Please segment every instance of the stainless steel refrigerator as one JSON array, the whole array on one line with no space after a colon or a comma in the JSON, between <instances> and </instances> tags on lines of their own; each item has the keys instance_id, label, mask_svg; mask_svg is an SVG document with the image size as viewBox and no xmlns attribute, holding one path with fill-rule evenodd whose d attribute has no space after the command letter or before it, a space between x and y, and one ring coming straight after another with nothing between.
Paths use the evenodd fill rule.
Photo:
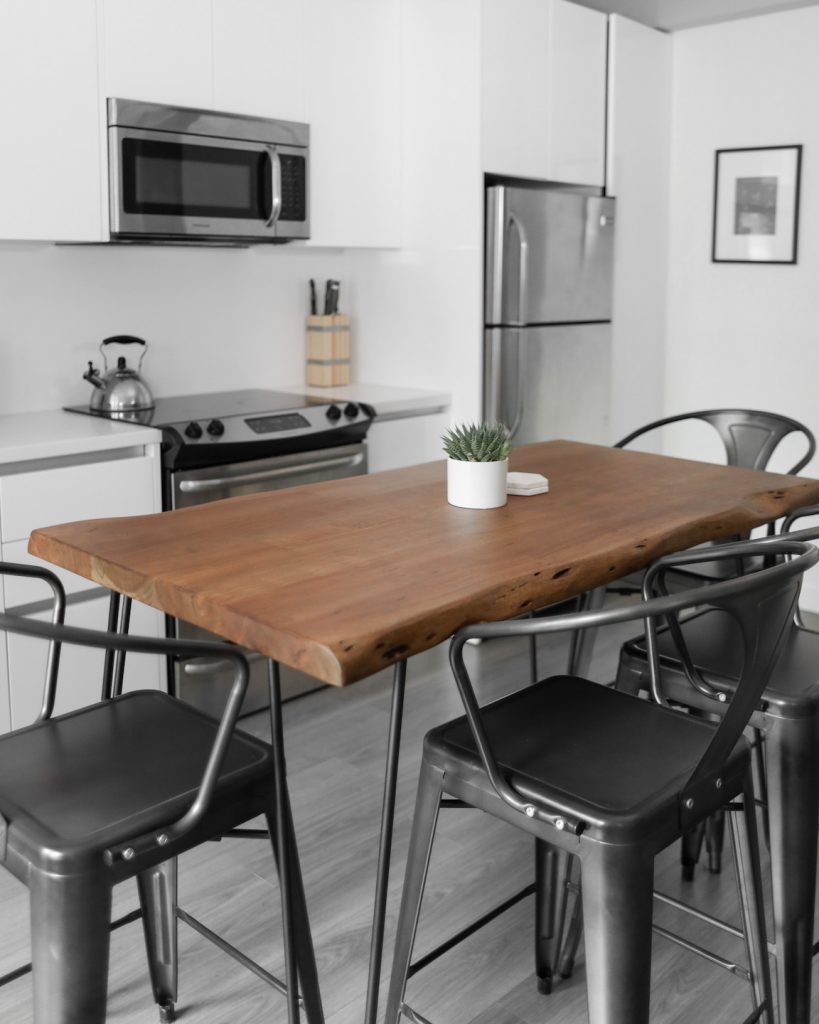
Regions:
<instances>
[{"instance_id":1,"label":"stainless steel refrigerator","mask_svg":"<svg viewBox=\"0 0 819 1024\"><path fill-rule=\"evenodd\" d=\"M614 200L584 189L560 189L555 187L495 185L486 190L484 376L483 419L506 423L516 444L559 438L609 444L612 287L614 240Z\"/></svg>"}]
</instances>

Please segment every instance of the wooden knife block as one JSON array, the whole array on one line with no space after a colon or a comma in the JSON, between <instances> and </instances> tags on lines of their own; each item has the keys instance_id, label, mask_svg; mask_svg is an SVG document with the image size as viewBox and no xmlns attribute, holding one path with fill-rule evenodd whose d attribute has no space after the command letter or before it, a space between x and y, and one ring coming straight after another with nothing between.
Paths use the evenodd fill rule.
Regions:
<instances>
[{"instance_id":1,"label":"wooden knife block","mask_svg":"<svg viewBox=\"0 0 819 1024\"><path fill-rule=\"evenodd\" d=\"M348 384L350 380L350 316L341 314L332 315L308 315L306 322L307 353L306 358L306 381L309 386L328 387Z\"/></svg>"}]
</instances>

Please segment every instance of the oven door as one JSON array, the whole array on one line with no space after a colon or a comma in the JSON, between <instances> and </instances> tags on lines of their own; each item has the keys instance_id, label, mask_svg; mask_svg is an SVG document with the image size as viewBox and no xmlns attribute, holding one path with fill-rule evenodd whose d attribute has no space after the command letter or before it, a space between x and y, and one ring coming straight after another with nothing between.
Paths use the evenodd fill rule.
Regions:
<instances>
[{"instance_id":1,"label":"oven door","mask_svg":"<svg viewBox=\"0 0 819 1024\"><path fill-rule=\"evenodd\" d=\"M221 466L174 472L169 475L166 503L175 509L231 497L363 474L367 471L366 444L362 442L348 445ZM221 715L232 681L232 667L217 659L191 659L176 669L175 685L178 696L212 715ZM252 674L241 714L249 714L268 705L267 661L255 652L247 652ZM281 674L283 699L291 699L324 685L314 678L282 665ZM187 639L215 639L209 633L181 620L169 620L169 635Z\"/></svg>"},{"instance_id":2,"label":"oven door","mask_svg":"<svg viewBox=\"0 0 819 1024\"><path fill-rule=\"evenodd\" d=\"M307 204L307 152L305 148L239 139L212 138L175 132L114 126L109 129L109 158L111 235L124 238L164 238L217 239L273 242L288 239L310 237Z\"/></svg>"}]
</instances>

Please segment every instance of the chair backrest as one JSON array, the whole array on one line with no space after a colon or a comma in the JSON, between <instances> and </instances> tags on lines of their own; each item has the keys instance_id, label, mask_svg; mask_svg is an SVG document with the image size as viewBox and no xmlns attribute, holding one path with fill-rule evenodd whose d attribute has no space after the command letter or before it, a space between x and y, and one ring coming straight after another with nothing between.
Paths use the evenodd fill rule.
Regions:
<instances>
[{"instance_id":1,"label":"chair backrest","mask_svg":"<svg viewBox=\"0 0 819 1024\"><path fill-rule=\"evenodd\" d=\"M743 409L717 409L684 413L657 420L637 429L616 443L613 447L624 447L642 435L670 424L691 420L707 422L717 431L725 447L727 464L746 468L765 469L773 453L784 438L793 433L802 433L807 443L807 451L787 472L795 475L808 463L815 453L816 441L811 431L798 421L782 415L762 411Z\"/></svg>"},{"instance_id":2,"label":"chair backrest","mask_svg":"<svg viewBox=\"0 0 819 1024\"><path fill-rule=\"evenodd\" d=\"M539 619L514 620L463 627L454 635L450 648L450 662L478 752L494 788L505 802L528 815L555 823L557 819L544 810L532 807L513 787L499 770L480 716L480 710L463 658L464 643L475 636L484 639L573 631L644 619L648 638L652 694L663 704L656 645L656 622L662 618L672 622L680 612L696 607L718 607L732 616L739 626L743 647L743 667L735 692L704 754L680 792L680 813L685 821L687 800L697 805L696 793L703 787L712 786L760 700L796 606L802 574L819 560L819 550L803 540L778 536L723 545L718 549L697 549L663 557L650 569L650 579L661 582L666 571L701 562L725 559L737 560L762 555L789 559L720 582L698 586L684 592L645 599L638 604ZM726 704L725 696L712 691L714 698ZM684 665L690 664L690 658L681 656ZM575 830L582 831L582 823L576 823Z\"/></svg>"}]
</instances>

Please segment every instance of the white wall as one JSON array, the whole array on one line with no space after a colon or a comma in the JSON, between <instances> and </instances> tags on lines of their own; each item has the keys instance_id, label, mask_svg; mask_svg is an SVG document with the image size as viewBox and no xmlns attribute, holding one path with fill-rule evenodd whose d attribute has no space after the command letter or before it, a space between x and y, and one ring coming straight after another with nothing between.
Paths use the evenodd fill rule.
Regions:
<instances>
[{"instance_id":1,"label":"white wall","mask_svg":"<svg viewBox=\"0 0 819 1024\"><path fill-rule=\"evenodd\" d=\"M814 393L819 366L819 346L816 342L816 282L819 269L819 234L815 229L819 207L819 164L816 159L819 130L816 99L819 94L819 68L815 45L819 35L819 7L680 32L673 36L674 53L666 409L669 413L695 408L735 405L780 411L801 420L819 434L819 410ZM804 144L798 264L783 265L711 263L711 252L715 150L722 148L793 144Z\"/></svg>"},{"instance_id":2,"label":"white wall","mask_svg":"<svg viewBox=\"0 0 819 1024\"><path fill-rule=\"evenodd\" d=\"M286 248L221 249L144 246L52 246L7 244L0 247L0 411L6 413L53 408L87 401L92 388L80 378L90 359L100 365L98 346L103 337L128 333L145 339L150 346L142 370L156 396L247 387L273 388L304 381L304 316L308 311L308 279L313 275L321 284L329 276L349 280L345 257L341 252ZM121 349L131 364L133 353Z\"/></svg>"},{"instance_id":3,"label":"white wall","mask_svg":"<svg viewBox=\"0 0 819 1024\"><path fill-rule=\"evenodd\" d=\"M749 407L785 413L799 420L819 435L819 405L816 400L816 382L819 378L816 283L819 272L819 162L816 157L819 147L819 63L816 58L816 42L819 37L819 8L814 7L674 33L668 319L666 361L666 413L720 406ZM798 263L792 266L711 263L711 252L715 150L726 148L799 144L803 145ZM703 441L697 452L703 458L715 453ZM804 472L819 476L819 461L814 460ZM692 453L687 437L678 451ZM786 468L784 456L770 468ZM810 602L819 607L819 590Z\"/></svg>"}]
</instances>

